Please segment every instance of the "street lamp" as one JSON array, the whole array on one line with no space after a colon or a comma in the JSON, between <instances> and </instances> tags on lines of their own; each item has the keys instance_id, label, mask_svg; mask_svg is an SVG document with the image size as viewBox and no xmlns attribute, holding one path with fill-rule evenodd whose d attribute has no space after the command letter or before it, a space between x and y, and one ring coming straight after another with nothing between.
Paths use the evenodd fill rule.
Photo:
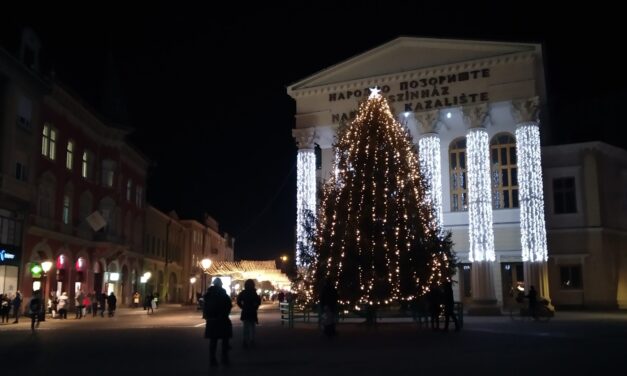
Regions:
<instances>
[{"instance_id":1,"label":"street lamp","mask_svg":"<svg viewBox=\"0 0 627 376\"><path fill-rule=\"evenodd\" d=\"M149 279L150 279L151 275L152 274L148 271L147 270L140 278L140 284L142 284L143 298L145 302L146 296L146 284Z\"/></svg>"},{"instance_id":2,"label":"street lamp","mask_svg":"<svg viewBox=\"0 0 627 376\"><path fill-rule=\"evenodd\" d=\"M207 283L207 279L206 274L207 276L208 270L212 264L212 260L208 258L205 258L201 260L201 266L203 269L203 280L202 293L204 294L206 287Z\"/></svg>"},{"instance_id":3,"label":"street lamp","mask_svg":"<svg viewBox=\"0 0 627 376\"><path fill-rule=\"evenodd\" d=\"M194 299L194 285L196 281L197 280L195 276L194 276L190 278L190 283L191 287L190 291L191 291L190 303L193 303Z\"/></svg>"},{"instance_id":4,"label":"street lamp","mask_svg":"<svg viewBox=\"0 0 627 376\"><path fill-rule=\"evenodd\" d=\"M45 261L41 263L41 265L44 276L44 284L43 305L44 313L41 318L41 321L45 321L46 312L47 306L46 301L48 297L48 279L47 274L50 270L52 266L52 261Z\"/></svg>"}]
</instances>

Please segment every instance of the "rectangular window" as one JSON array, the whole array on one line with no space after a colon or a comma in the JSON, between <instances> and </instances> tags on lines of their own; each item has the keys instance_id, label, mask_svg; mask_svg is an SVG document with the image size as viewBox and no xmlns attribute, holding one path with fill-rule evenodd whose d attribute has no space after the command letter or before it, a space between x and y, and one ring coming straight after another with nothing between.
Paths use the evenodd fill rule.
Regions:
<instances>
[{"instance_id":1,"label":"rectangular window","mask_svg":"<svg viewBox=\"0 0 627 376\"><path fill-rule=\"evenodd\" d=\"M16 162L15 179L23 181L27 181L28 179L28 173L27 166L19 162Z\"/></svg>"},{"instance_id":2,"label":"rectangular window","mask_svg":"<svg viewBox=\"0 0 627 376\"><path fill-rule=\"evenodd\" d=\"M127 184L126 197L127 201L131 201L132 193L132 180L130 179L128 179Z\"/></svg>"},{"instance_id":3,"label":"rectangular window","mask_svg":"<svg viewBox=\"0 0 627 376\"><path fill-rule=\"evenodd\" d=\"M74 142L72 141L68 141L67 145L66 154L66 167L68 170L72 170L73 166L73 160Z\"/></svg>"},{"instance_id":4,"label":"rectangular window","mask_svg":"<svg viewBox=\"0 0 627 376\"><path fill-rule=\"evenodd\" d=\"M93 155L90 151L86 150L83 152L82 165L82 177L88 179L92 179L93 177Z\"/></svg>"},{"instance_id":5,"label":"rectangular window","mask_svg":"<svg viewBox=\"0 0 627 376\"><path fill-rule=\"evenodd\" d=\"M558 178L553 180L554 214L558 214L577 213L576 199L575 182L575 177L567 177L563 178Z\"/></svg>"},{"instance_id":6,"label":"rectangular window","mask_svg":"<svg viewBox=\"0 0 627 376\"><path fill-rule=\"evenodd\" d=\"M42 135L42 155L54 161L56 154L56 150L57 132L50 124L45 124L43 128Z\"/></svg>"},{"instance_id":7,"label":"rectangular window","mask_svg":"<svg viewBox=\"0 0 627 376\"><path fill-rule=\"evenodd\" d=\"M32 120L32 104L31 100L25 97L21 97L18 105L17 122L18 125L23 128L30 131L32 128L31 122Z\"/></svg>"},{"instance_id":8,"label":"rectangular window","mask_svg":"<svg viewBox=\"0 0 627 376\"><path fill-rule=\"evenodd\" d=\"M69 225L71 220L70 201L70 197L67 195L65 195L63 201L63 210L62 215L63 223L67 225L68 223Z\"/></svg>"},{"instance_id":9,"label":"rectangular window","mask_svg":"<svg viewBox=\"0 0 627 376\"><path fill-rule=\"evenodd\" d=\"M142 207L143 197L143 188L139 186L137 186L136 189L136 206L140 208Z\"/></svg>"},{"instance_id":10,"label":"rectangular window","mask_svg":"<svg viewBox=\"0 0 627 376\"><path fill-rule=\"evenodd\" d=\"M14 245L18 246L21 245L21 223L13 217L5 216L0 212L0 243L10 245ZM8 212L7 215L11 215Z\"/></svg>"},{"instance_id":11,"label":"rectangular window","mask_svg":"<svg viewBox=\"0 0 627 376\"><path fill-rule=\"evenodd\" d=\"M582 289L582 269L581 265L573 265L569 266L560 266L560 280L562 289Z\"/></svg>"}]
</instances>

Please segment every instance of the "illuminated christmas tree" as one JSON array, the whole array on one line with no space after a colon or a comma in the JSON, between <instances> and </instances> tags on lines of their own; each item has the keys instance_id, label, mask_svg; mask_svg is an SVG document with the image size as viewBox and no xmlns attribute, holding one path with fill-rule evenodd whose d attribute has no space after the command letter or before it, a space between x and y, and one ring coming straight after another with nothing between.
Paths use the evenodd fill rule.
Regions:
<instances>
[{"instance_id":1,"label":"illuminated christmas tree","mask_svg":"<svg viewBox=\"0 0 627 376\"><path fill-rule=\"evenodd\" d=\"M451 277L454 270L450 234L444 234L436 219L436 213L426 193L427 183L419 172L417 153L410 134L393 116L386 99L379 95L375 88L367 101L361 103L355 120L339 129L335 146L334 171L324 188L314 241L315 256L308 283L308 295L315 300L325 282L330 279L336 286L341 303L348 305L384 305L401 301L411 301Z\"/></svg>"}]
</instances>

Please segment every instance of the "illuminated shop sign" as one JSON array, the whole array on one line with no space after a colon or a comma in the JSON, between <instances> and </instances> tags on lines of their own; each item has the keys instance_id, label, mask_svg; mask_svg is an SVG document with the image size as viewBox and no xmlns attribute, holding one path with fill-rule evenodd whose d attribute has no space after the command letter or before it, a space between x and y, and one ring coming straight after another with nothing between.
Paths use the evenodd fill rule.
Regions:
<instances>
[{"instance_id":1,"label":"illuminated shop sign","mask_svg":"<svg viewBox=\"0 0 627 376\"><path fill-rule=\"evenodd\" d=\"M10 253L6 250L4 249L0 249L0 262L4 262L6 260L14 260L15 258L15 254Z\"/></svg>"}]
</instances>

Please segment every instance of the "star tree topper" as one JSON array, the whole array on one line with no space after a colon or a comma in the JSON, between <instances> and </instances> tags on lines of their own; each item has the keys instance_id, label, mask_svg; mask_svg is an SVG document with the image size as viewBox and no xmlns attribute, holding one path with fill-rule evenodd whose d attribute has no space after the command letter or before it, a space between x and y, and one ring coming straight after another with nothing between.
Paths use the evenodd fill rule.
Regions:
<instances>
[{"instance_id":1,"label":"star tree topper","mask_svg":"<svg viewBox=\"0 0 627 376\"><path fill-rule=\"evenodd\" d=\"M376 87L372 88L369 88L370 92L369 99L377 98L381 95L379 94L381 90Z\"/></svg>"}]
</instances>

